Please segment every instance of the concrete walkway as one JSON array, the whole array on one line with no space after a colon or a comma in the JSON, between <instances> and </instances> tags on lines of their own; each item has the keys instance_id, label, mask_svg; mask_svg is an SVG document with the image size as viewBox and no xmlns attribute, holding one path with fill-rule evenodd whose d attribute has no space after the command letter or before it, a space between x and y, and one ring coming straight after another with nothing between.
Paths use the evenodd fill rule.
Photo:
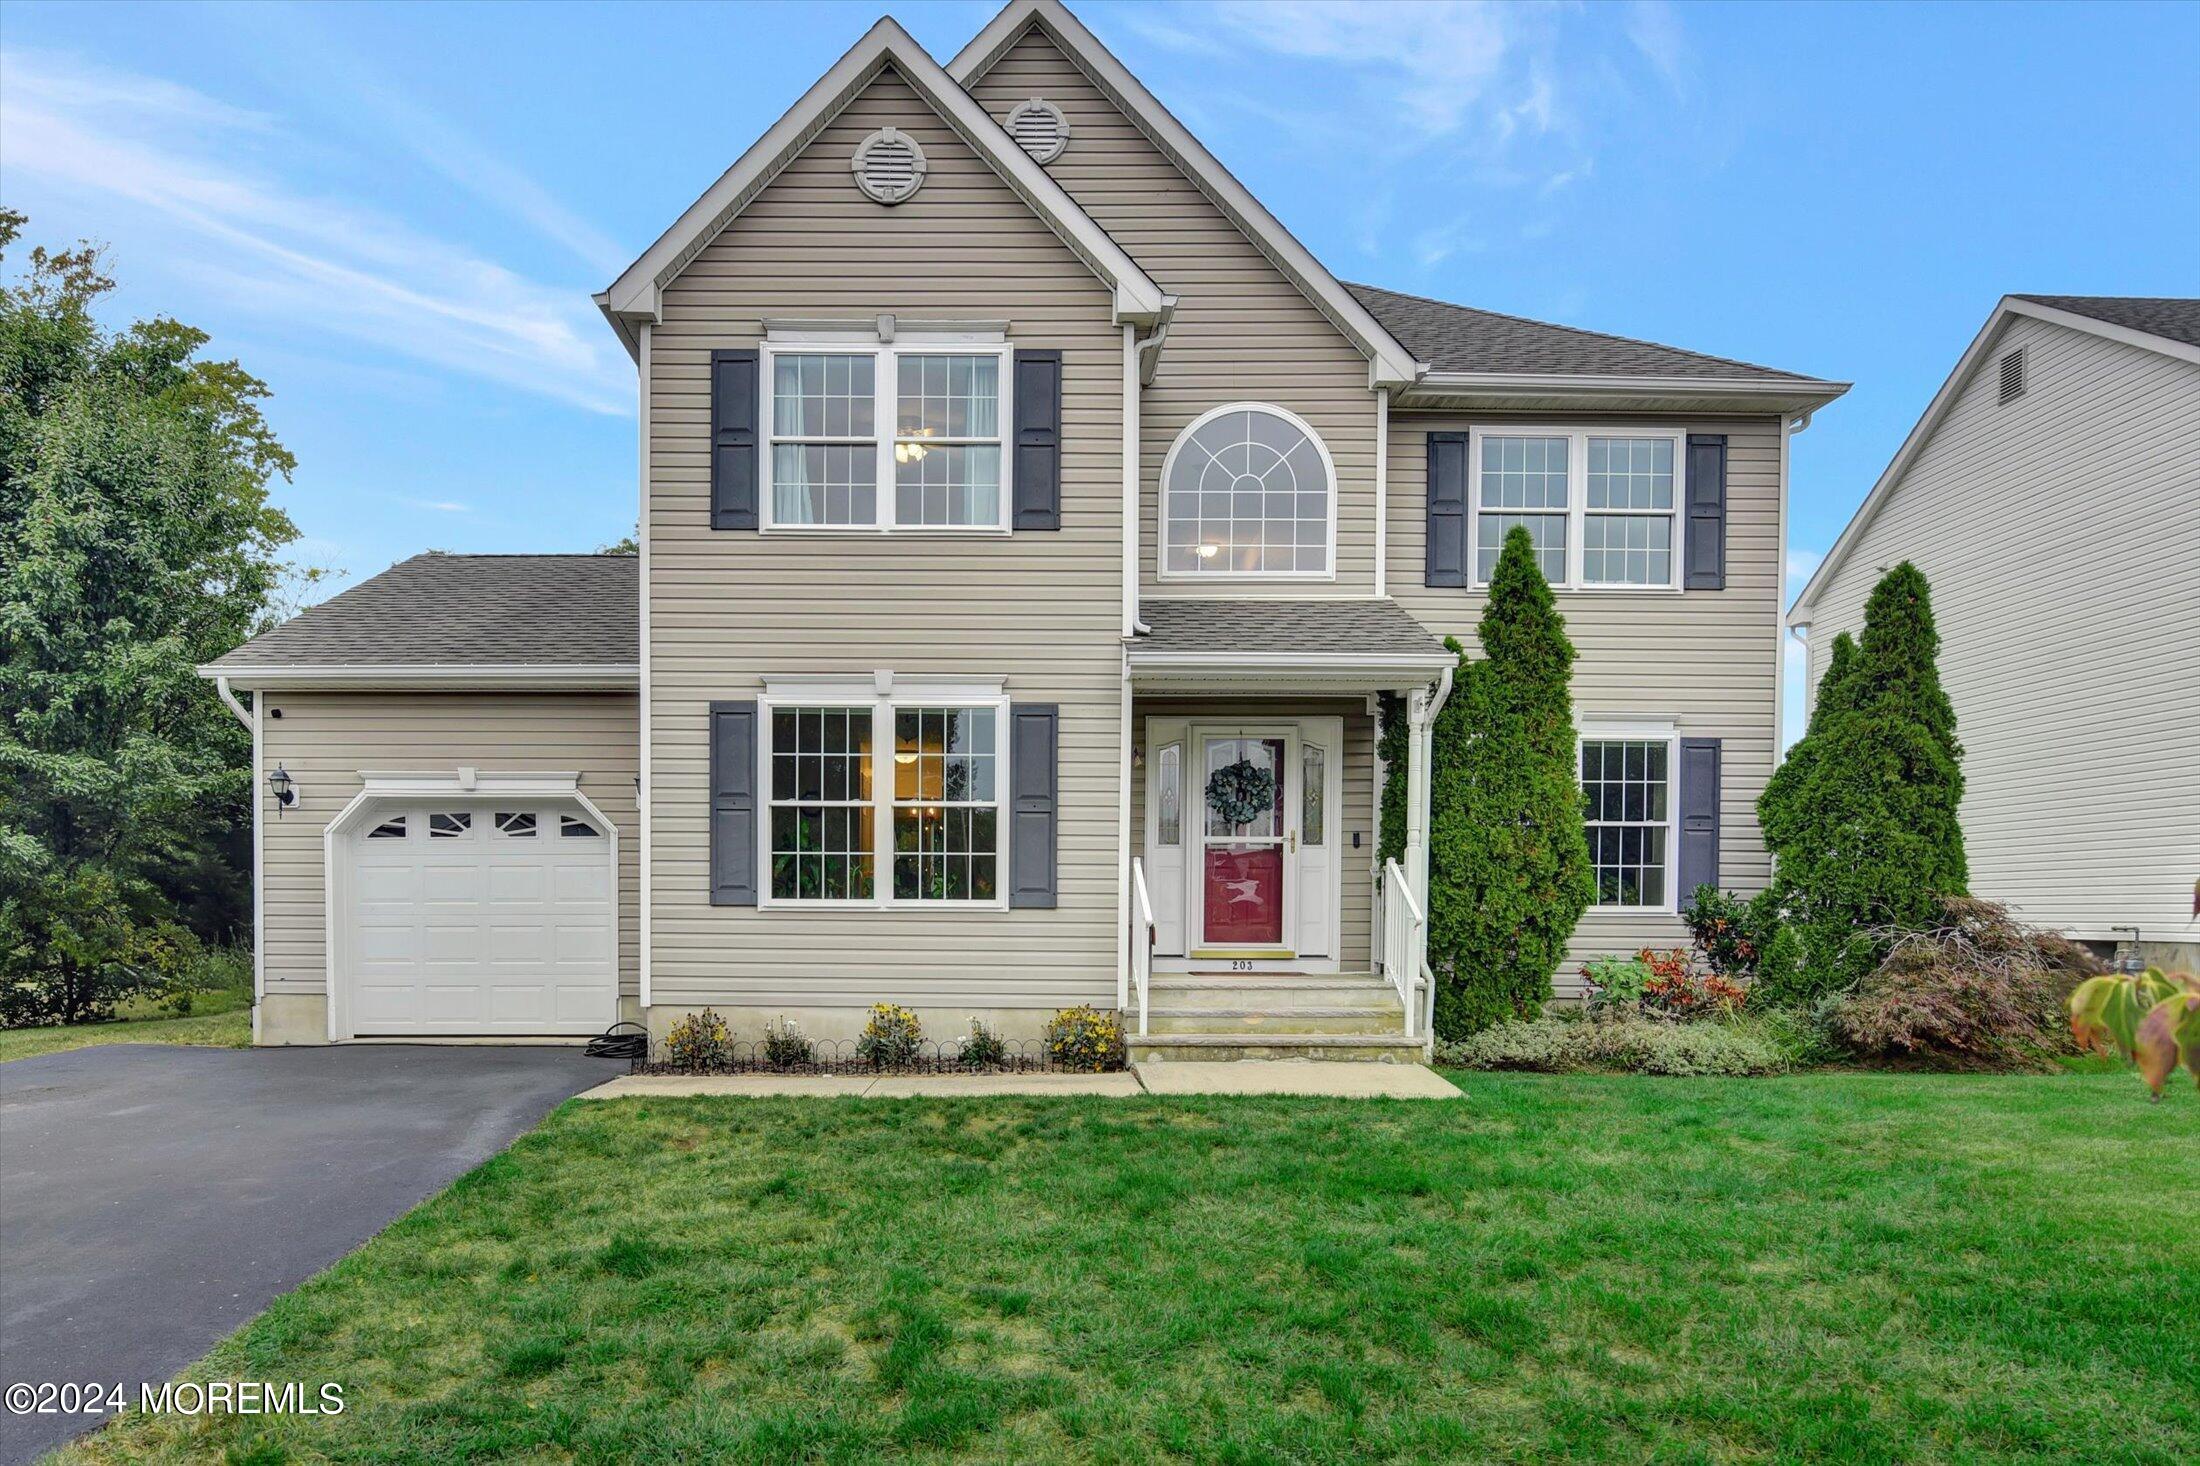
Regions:
<instances>
[{"instance_id":1,"label":"concrete walkway","mask_svg":"<svg viewBox=\"0 0 2200 1466\"><path fill-rule=\"evenodd\" d=\"M1106 1074L1019 1074L894 1076L811 1075L631 1076L615 1079L578 1096L584 1099L691 1096L937 1098L996 1095L1052 1095L1223 1094L1456 1099L1459 1089L1421 1065L1303 1061L1245 1062L1168 1062Z\"/></svg>"}]
</instances>

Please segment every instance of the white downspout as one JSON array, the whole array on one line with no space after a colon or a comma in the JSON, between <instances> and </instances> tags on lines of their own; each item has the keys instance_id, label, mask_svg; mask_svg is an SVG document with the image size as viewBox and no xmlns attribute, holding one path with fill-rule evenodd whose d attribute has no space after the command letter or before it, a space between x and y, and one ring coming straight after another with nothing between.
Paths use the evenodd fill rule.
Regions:
<instances>
[{"instance_id":1,"label":"white downspout","mask_svg":"<svg viewBox=\"0 0 2200 1466\"><path fill-rule=\"evenodd\" d=\"M264 830L261 771L262 763L262 726L259 714L261 698L256 691L252 709L248 712L234 694L225 675L215 678L217 695L252 733L251 789L252 853L254 1002L252 1012L252 1041L257 1047L262 1039L262 1009L265 989L264 870Z\"/></svg>"},{"instance_id":2,"label":"white downspout","mask_svg":"<svg viewBox=\"0 0 2200 1466\"><path fill-rule=\"evenodd\" d=\"M1377 598L1387 597L1387 483L1390 389L1386 387L1377 390L1375 461L1375 558L1374 593Z\"/></svg>"},{"instance_id":3,"label":"white downspout","mask_svg":"<svg viewBox=\"0 0 2200 1466\"><path fill-rule=\"evenodd\" d=\"M1126 1013L1130 1004L1131 904L1131 804L1133 768L1133 722L1132 709L1133 695L1127 646L1121 654L1120 741L1118 808L1118 889L1116 935L1117 1013Z\"/></svg>"},{"instance_id":4,"label":"white downspout","mask_svg":"<svg viewBox=\"0 0 2200 1466\"><path fill-rule=\"evenodd\" d=\"M638 833L638 1001L645 1026L652 999L653 924L652 919L652 878L651 765L652 757L650 572L651 568L650 495L652 330L646 321L639 328L638 397L639 401L637 542L639 598L638 761L636 788Z\"/></svg>"},{"instance_id":5,"label":"white downspout","mask_svg":"<svg viewBox=\"0 0 2200 1466\"><path fill-rule=\"evenodd\" d=\"M1140 454L1141 356L1148 345L1158 344L1158 334L1142 344L1133 325L1123 326L1124 354L1122 386L1123 528L1122 634L1126 639L1151 631L1139 617L1140 540L1142 519Z\"/></svg>"}]
</instances>

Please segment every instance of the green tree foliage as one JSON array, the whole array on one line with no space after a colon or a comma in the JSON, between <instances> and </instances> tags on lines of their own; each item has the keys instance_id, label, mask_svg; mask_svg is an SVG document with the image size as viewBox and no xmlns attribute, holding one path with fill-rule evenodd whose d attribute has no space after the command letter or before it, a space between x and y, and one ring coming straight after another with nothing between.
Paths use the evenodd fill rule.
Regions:
<instances>
[{"instance_id":1,"label":"green tree foliage","mask_svg":"<svg viewBox=\"0 0 2200 1466\"><path fill-rule=\"evenodd\" d=\"M1511 1018L1533 1016L1551 996L1551 977L1594 890L1584 830L1569 676L1576 655L1524 528L1507 535L1478 628L1482 657L1469 662L1457 641L1448 643L1461 657L1453 692L1432 730L1429 960L1438 980L1436 1026L1439 1037L1456 1038Z\"/></svg>"},{"instance_id":2,"label":"green tree foliage","mask_svg":"<svg viewBox=\"0 0 2200 1466\"><path fill-rule=\"evenodd\" d=\"M1408 815L1408 765L1410 730L1405 698L1387 692L1380 696L1377 753L1385 772L1380 801L1379 837L1377 843L1377 871L1383 870L1389 861L1402 861L1405 853Z\"/></svg>"},{"instance_id":3,"label":"green tree foliage","mask_svg":"<svg viewBox=\"0 0 2200 1466\"><path fill-rule=\"evenodd\" d=\"M1963 785L1953 709L1938 679L1936 632L1926 578L1906 561L1885 574L1868 600L1862 637L1846 658L1838 641L1809 729L1760 799L1760 822L1776 859L1775 898L1783 917L1799 929L1805 956L1796 998L1809 998L1853 984L1884 955L1874 931L1921 928L1935 917L1939 898L1967 894L1967 867L1958 815Z\"/></svg>"},{"instance_id":4,"label":"green tree foliage","mask_svg":"<svg viewBox=\"0 0 2200 1466\"><path fill-rule=\"evenodd\" d=\"M186 890L219 875L238 911L250 879L234 858L249 812L249 738L192 671L260 628L285 569L276 553L297 531L266 499L269 480L294 466L259 411L267 389L232 361L199 360L206 334L165 318L110 332L94 321L93 305L112 285L89 246L56 254L34 248L22 279L0 290L0 1006L0 1022L99 1017L116 996L165 969L190 935L176 922ZM23 217L0 213L0 251L15 242Z\"/></svg>"}]
</instances>

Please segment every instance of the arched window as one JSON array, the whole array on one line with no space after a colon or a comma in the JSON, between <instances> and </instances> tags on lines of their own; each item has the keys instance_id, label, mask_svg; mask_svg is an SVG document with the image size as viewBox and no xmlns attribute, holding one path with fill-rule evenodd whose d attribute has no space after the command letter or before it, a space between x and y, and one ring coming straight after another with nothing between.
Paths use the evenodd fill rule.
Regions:
<instances>
[{"instance_id":1,"label":"arched window","mask_svg":"<svg viewBox=\"0 0 2200 1466\"><path fill-rule=\"evenodd\" d=\"M1190 424L1171 447L1163 468L1162 574L1166 576L1225 575L1331 577L1335 504L1335 468L1325 447L1308 423L1279 407L1240 402L1211 410Z\"/></svg>"}]
</instances>

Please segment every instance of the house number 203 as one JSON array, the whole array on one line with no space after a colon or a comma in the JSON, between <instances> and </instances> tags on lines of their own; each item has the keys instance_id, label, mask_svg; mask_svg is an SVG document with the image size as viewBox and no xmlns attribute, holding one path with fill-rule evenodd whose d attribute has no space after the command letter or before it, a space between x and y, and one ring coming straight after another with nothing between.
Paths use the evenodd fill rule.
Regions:
<instances>
[{"instance_id":1,"label":"house number 203","mask_svg":"<svg viewBox=\"0 0 2200 1466\"><path fill-rule=\"evenodd\" d=\"M1231 963L1231 970L1237 972L1252 972L1255 968L1255 962L1249 959L1233 959Z\"/></svg>"}]
</instances>

